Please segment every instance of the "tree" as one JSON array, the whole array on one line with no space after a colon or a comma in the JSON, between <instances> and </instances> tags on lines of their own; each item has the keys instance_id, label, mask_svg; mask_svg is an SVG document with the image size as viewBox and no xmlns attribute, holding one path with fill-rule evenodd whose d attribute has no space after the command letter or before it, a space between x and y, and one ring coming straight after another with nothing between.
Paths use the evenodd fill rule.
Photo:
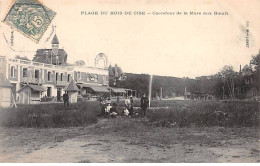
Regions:
<instances>
[{"instance_id":1,"label":"tree","mask_svg":"<svg viewBox=\"0 0 260 166\"><path fill-rule=\"evenodd\" d=\"M258 95L260 95L260 64L259 66L260 60L260 49L258 53L258 54L254 56L252 56L252 58L250 62L250 64L251 64L253 68L253 72L254 78L255 81L253 86L257 88L258 92Z\"/></svg>"},{"instance_id":2,"label":"tree","mask_svg":"<svg viewBox=\"0 0 260 166\"><path fill-rule=\"evenodd\" d=\"M226 87L227 87L228 91L228 93L231 99L235 99L235 77L236 79L238 75L237 72L234 71L233 66L224 66L220 72L219 75L222 77L223 81L223 89ZM223 94L223 95L225 94L225 90L223 90Z\"/></svg>"},{"instance_id":3,"label":"tree","mask_svg":"<svg viewBox=\"0 0 260 166\"><path fill-rule=\"evenodd\" d=\"M251 60L250 63L253 67L253 71L257 71L258 67L259 69L260 54L260 49L259 52L257 55L253 56L255 55L253 55Z\"/></svg>"}]
</instances>

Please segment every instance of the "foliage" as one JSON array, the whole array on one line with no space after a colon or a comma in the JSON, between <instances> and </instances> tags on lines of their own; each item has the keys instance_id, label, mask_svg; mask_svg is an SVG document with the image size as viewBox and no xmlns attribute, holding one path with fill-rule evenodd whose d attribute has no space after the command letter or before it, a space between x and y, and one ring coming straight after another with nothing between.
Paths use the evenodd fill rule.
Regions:
<instances>
[{"instance_id":1,"label":"foliage","mask_svg":"<svg viewBox=\"0 0 260 166\"><path fill-rule=\"evenodd\" d=\"M96 110L99 110L99 102L86 102L82 103L71 104L69 107L64 107L63 104L57 103L48 104L34 105L20 105L16 108L0 109L0 125L8 127L38 127L42 128L57 127L63 127L78 126L85 125L97 122L97 114Z\"/></svg>"},{"instance_id":2,"label":"foliage","mask_svg":"<svg viewBox=\"0 0 260 166\"><path fill-rule=\"evenodd\" d=\"M235 72L233 68L233 66L224 66L222 70L221 70L219 74L222 78L224 85L226 85L227 88L229 93L228 93L231 98L234 99L235 97L235 78L238 77L238 73Z\"/></svg>"},{"instance_id":3,"label":"foliage","mask_svg":"<svg viewBox=\"0 0 260 166\"><path fill-rule=\"evenodd\" d=\"M253 70L257 70L258 66L259 68L260 56L260 50L259 53L256 55L255 56L253 55L251 60L250 63L253 67Z\"/></svg>"},{"instance_id":4,"label":"foliage","mask_svg":"<svg viewBox=\"0 0 260 166\"><path fill-rule=\"evenodd\" d=\"M174 92L177 96L180 96L184 94L185 82L186 81L188 87L189 87L193 84L191 82L194 80L190 79L185 80L181 78L172 77L160 76L155 75L153 76L152 89L152 96L155 97L157 92L157 95L160 94L160 89L162 88L164 98L166 96L172 96ZM120 87L137 90L138 94L139 98L143 92L144 93L148 94L148 89L150 77L150 75L146 74L140 74L126 73L126 80L119 83L118 87Z\"/></svg>"},{"instance_id":5,"label":"foliage","mask_svg":"<svg viewBox=\"0 0 260 166\"><path fill-rule=\"evenodd\" d=\"M169 108L161 108L153 110L148 110L149 125L153 124L159 126L175 127L176 126L182 127L191 126L221 126L225 127L240 126L240 127L245 126L253 126L258 127L260 123L260 111L258 107L259 103L255 102L244 102L240 101L238 102L229 102L225 103L221 102L209 102L205 101L201 102L194 102L190 101L190 103L176 105Z\"/></svg>"},{"instance_id":6,"label":"foliage","mask_svg":"<svg viewBox=\"0 0 260 166\"><path fill-rule=\"evenodd\" d=\"M258 55L253 56L250 62L250 66L246 65L241 72L236 72L232 66L225 66L217 73L213 75L209 76L202 76L195 79L160 76L154 75L152 85L152 97L160 96L161 88L163 97L172 97L174 92L176 96L183 96L185 87L188 92L197 92L209 94L215 95L214 96L219 99L236 99L243 99L247 97L247 93L251 88L257 89L259 93L260 78L259 69L259 63L260 53L256 54ZM148 88L150 75L146 74L138 74L126 73L126 80L120 81L117 85L117 87L127 88L136 90L139 97L144 93L148 94ZM108 81L112 87L113 85L113 81L112 79Z\"/></svg>"}]
</instances>

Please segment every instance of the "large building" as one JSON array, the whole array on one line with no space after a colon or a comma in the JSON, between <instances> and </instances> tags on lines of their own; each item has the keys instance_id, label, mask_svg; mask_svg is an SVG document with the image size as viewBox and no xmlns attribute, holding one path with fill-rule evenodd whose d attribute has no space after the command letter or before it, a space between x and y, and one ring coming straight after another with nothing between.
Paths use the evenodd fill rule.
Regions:
<instances>
[{"instance_id":1,"label":"large building","mask_svg":"<svg viewBox=\"0 0 260 166\"><path fill-rule=\"evenodd\" d=\"M14 58L15 59L9 58L6 56L0 56L0 71L7 80L13 85L11 89L15 99L16 99L17 103L29 104L33 103L37 103L44 99L46 100L58 101L62 99L62 95L66 92L64 90L71 80L73 79L79 88L79 94L83 95L88 95L97 96L106 93L110 93L108 85L109 77L109 73L107 67L102 68L92 67L88 67L84 65L71 65L67 64L67 58L68 56L64 49L59 49L59 42L57 36L55 35L52 41L52 49L38 49L32 61ZM101 59L104 54L98 55L98 59Z\"/></svg>"}]
</instances>

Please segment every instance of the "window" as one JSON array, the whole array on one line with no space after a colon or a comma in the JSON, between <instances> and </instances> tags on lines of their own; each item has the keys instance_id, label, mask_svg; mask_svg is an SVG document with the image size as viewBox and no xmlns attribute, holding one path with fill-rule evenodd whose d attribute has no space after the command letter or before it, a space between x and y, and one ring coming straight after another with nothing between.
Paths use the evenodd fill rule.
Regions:
<instances>
[{"instance_id":1,"label":"window","mask_svg":"<svg viewBox=\"0 0 260 166\"><path fill-rule=\"evenodd\" d=\"M77 79L77 72L75 72L74 75L76 77L73 77Z\"/></svg>"},{"instance_id":2,"label":"window","mask_svg":"<svg viewBox=\"0 0 260 166\"><path fill-rule=\"evenodd\" d=\"M47 77L48 81L51 81L51 72L48 72Z\"/></svg>"},{"instance_id":3,"label":"window","mask_svg":"<svg viewBox=\"0 0 260 166\"><path fill-rule=\"evenodd\" d=\"M91 81L94 81L95 79L95 75L93 74L89 74L89 77Z\"/></svg>"},{"instance_id":4,"label":"window","mask_svg":"<svg viewBox=\"0 0 260 166\"><path fill-rule=\"evenodd\" d=\"M77 78L80 79L81 77L80 72L77 72Z\"/></svg>"},{"instance_id":5,"label":"window","mask_svg":"<svg viewBox=\"0 0 260 166\"><path fill-rule=\"evenodd\" d=\"M28 77L28 68L23 68L23 77Z\"/></svg>"},{"instance_id":6,"label":"window","mask_svg":"<svg viewBox=\"0 0 260 166\"><path fill-rule=\"evenodd\" d=\"M63 73L61 73L61 81L63 81Z\"/></svg>"},{"instance_id":7,"label":"window","mask_svg":"<svg viewBox=\"0 0 260 166\"><path fill-rule=\"evenodd\" d=\"M103 80L105 83L106 79L106 76L104 74L103 76Z\"/></svg>"},{"instance_id":8,"label":"window","mask_svg":"<svg viewBox=\"0 0 260 166\"><path fill-rule=\"evenodd\" d=\"M51 97L51 87L48 87L47 90L47 97Z\"/></svg>"},{"instance_id":9,"label":"window","mask_svg":"<svg viewBox=\"0 0 260 166\"><path fill-rule=\"evenodd\" d=\"M87 77L87 81L90 81L90 77L91 77L88 73Z\"/></svg>"},{"instance_id":10,"label":"window","mask_svg":"<svg viewBox=\"0 0 260 166\"><path fill-rule=\"evenodd\" d=\"M35 70L35 78L39 79L39 70Z\"/></svg>"},{"instance_id":11,"label":"window","mask_svg":"<svg viewBox=\"0 0 260 166\"><path fill-rule=\"evenodd\" d=\"M67 82L70 82L70 74L68 74Z\"/></svg>"},{"instance_id":12,"label":"window","mask_svg":"<svg viewBox=\"0 0 260 166\"><path fill-rule=\"evenodd\" d=\"M13 66L11 66L11 77L15 77L15 67Z\"/></svg>"},{"instance_id":13,"label":"window","mask_svg":"<svg viewBox=\"0 0 260 166\"><path fill-rule=\"evenodd\" d=\"M56 81L58 81L58 73L56 73Z\"/></svg>"},{"instance_id":14,"label":"window","mask_svg":"<svg viewBox=\"0 0 260 166\"><path fill-rule=\"evenodd\" d=\"M96 83L98 80L98 75L96 73L95 78Z\"/></svg>"}]
</instances>

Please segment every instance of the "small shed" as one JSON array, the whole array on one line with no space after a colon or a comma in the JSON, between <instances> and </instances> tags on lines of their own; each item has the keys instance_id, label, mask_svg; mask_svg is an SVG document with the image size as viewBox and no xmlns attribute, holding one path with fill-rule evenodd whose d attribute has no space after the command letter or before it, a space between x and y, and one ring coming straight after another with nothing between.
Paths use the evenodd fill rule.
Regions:
<instances>
[{"instance_id":1,"label":"small shed","mask_svg":"<svg viewBox=\"0 0 260 166\"><path fill-rule=\"evenodd\" d=\"M40 102L42 96L42 92L46 91L45 90L45 88L41 86L37 85L27 84L18 91L17 92L19 95L19 103L22 104L36 104Z\"/></svg>"},{"instance_id":2,"label":"small shed","mask_svg":"<svg viewBox=\"0 0 260 166\"><path fill-rule=\"evenodd\" d=\"M12 99L11 89L13 85L0 73L0 107L10 107Z\"/></svg>"},{"instance_id":3,"label":"small shed","mask_svg":"<svg viewBox=\"0 0 260 166\"><path fill-rule=\"evenodd\" d=\"M71 80L71 82L70 82L65 90L68 94L69 98L69 103L77 103L77 95L79 90L75 82L73 81L75 80Z\"/></svg>"},{"instance_id":4,"label":"small shed","mask_svg":"<svg viewBox=\"0 0 260 166\"><path fill-rule=\"evenodd\" d=\"M122 88L116 88L112 87L114 88L110 87L109 89L113 92L112 93L111 92L112 96L124 98L125 97L127 92L126 93L126 89Z\"/></svg>"}]
</instances>

